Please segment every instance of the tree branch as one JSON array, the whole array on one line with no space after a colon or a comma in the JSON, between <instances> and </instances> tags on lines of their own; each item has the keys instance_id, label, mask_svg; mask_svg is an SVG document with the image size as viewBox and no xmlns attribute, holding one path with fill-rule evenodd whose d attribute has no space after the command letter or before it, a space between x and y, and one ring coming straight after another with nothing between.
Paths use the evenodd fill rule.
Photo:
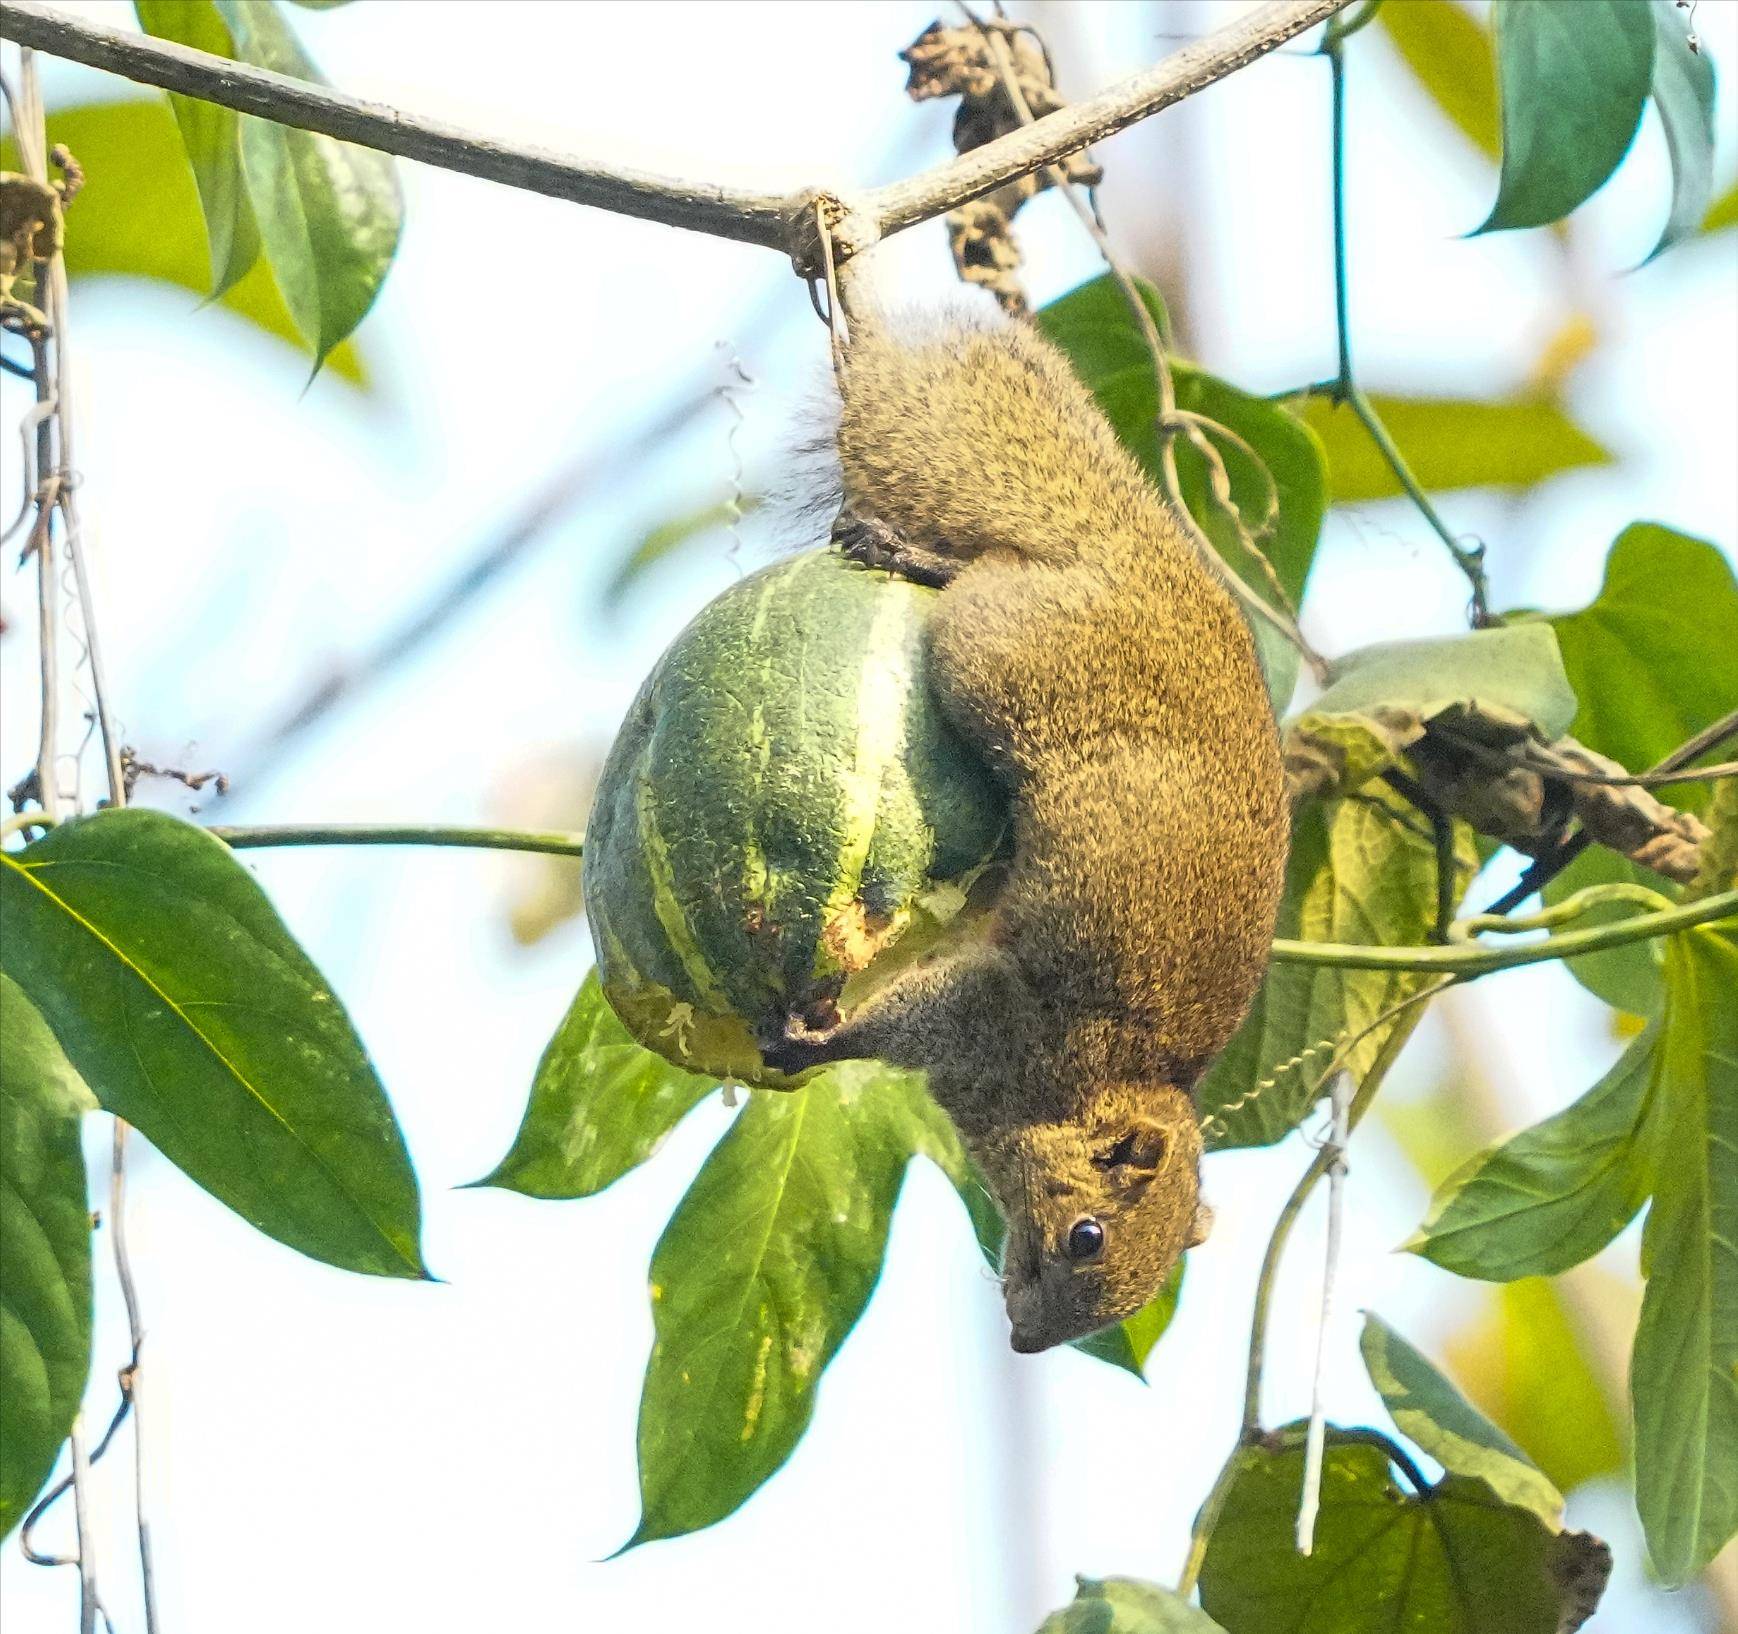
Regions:
<instances>
[{"instance_id":1,"label":"tree branch","mask_svg":"<svg viewBox=\"0 0 1738 1634\"><path fill-rule=\"evenodd\" d=\"M28 0L9 0L0 14L0 36L74 61L260 117L498 183L622 214L782 250L807 266L814 241L812 191L761 192L672 177L496 140L471 131L167 41L87 23ZM1089 145L1209 86L1340 10L1349 0L1274 0L1081 104L1074 104L946 164L851 200L856 227L843 253L941 214Z\"/></svg>"}]
</instances>

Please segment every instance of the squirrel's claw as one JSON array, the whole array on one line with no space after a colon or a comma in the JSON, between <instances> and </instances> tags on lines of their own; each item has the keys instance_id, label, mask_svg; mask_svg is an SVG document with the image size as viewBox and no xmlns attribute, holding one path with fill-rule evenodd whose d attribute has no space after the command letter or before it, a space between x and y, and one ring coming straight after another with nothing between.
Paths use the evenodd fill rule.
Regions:
<instances>
[{"instance_id":1,"label":"squirrel's claw","mask_svg":"<svg viewBox=\"0 0 1738 1634\"><path fill-rule=\"evenodd\" d=\"M763 1032L758 1041L761 1056L766 1065L776 1071L792 1076L842 1057L831 1045L835 1044L839 1028L835 1011L832 1023L818 1027L813 1026L800 1014L791 1014L786 1017L780 1030Z\"/></svg>"}]
</instances>

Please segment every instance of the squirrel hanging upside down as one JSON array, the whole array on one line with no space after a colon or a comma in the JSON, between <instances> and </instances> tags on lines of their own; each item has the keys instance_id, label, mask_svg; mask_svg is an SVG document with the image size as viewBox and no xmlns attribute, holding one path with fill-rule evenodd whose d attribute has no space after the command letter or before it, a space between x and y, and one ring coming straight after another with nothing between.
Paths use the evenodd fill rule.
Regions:
<instances>
[{"instance_id":1,"label":"squirrel hanging upside down","mask_svg":"<svg viewBox=\"0 0 1738 1634\"><path fill-rule=\"evenodd\" d=\"M849 556L944 590L928 627L928 675L949 719L1001 779L1012 799L1014 856L984 933L909 970L835 1024L817 1030L795 1015L762 1052L781 1071L860 1056L921 1069L983 1171L1007 1222L1003 1277L1015 1351L1038 1351L1126 1319L1158 1292L1183 1250L1204 1240L1212 1215L1198 1197L1202 1140L1193 1087L1239 1026L1266 970L1287 855L1288 821L1276 727L1249 632L1236 606L1059 352L1028 328L951 326L910 342L859 321L844 363L837 443L845 500L834 536Z\"/></svg>"}]
</instances>

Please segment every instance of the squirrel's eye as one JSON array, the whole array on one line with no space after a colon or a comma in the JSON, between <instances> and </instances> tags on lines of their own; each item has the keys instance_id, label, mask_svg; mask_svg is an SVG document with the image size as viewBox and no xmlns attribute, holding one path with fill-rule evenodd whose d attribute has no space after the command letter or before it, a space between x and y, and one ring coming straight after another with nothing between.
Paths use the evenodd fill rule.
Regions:
<instances>
[{"instance_id":1,"label":"squirrel's eye","mask_svg":"<svg viewBox=\"0 0 1738 1634\"><path fill-rule=\"evenodd\" d=\"M1066 1243L1066 1251L1069 1258L1078 1261L1088 1261L1096 1259L1102 1253L1105 1242L1105 1232L1098 1220L1088 1216L1075 1221L1069 1231Z\"/></svg>"}]
</instances>

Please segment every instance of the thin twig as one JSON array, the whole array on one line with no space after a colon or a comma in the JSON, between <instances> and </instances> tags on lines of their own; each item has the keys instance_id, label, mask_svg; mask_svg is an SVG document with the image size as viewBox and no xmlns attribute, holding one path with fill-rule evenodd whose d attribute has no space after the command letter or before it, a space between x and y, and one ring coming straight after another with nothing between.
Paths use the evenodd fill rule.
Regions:
<instances>
[{"instance_id":1,"label":"thin twig","mask_svg":"<svg viewBox=\"0 0 1738 1634\"><path fill-rule=\"evenodd\" d=\"M48 267L48 310L53 331L55 406L58 440L57 500L64 525L64 549L72 571L79 609L83 659L90 675L92 704L103 750L112 805L125 802L119 742L113 723L97 621L94 592L82 532L77 501L78 475L73 453L75 430L71 373L68 363L68 287L64 258L57 254Z\"/></svg>"},{"instance_id":2,"label":"thin twig","mask_svg":"<svg viewBox=\"0 0 1738 1634\"><path fill-rule=\"evenodd\" d=\"M1343 1070L1333 1078L1330 1147L1333 1160L1329 1168L1329 1212L1312 1391L1312 1403L1307 1435L1302 1497L1296 1527L1297 1552L1306 1556L1312 1554L1316 1520L1319 1512L1325 1435L1323 1381L1335 1283L1341 1248L1347 1144L1349 1139L1349 1075Z\"/></svg>"},{"instance_id":3,"label":"thin twig","mask_svg":"<svg viewBox=\"0 0 1738 1634\"><path fill-rule=\"evenodd\" d=\"M61 691L60 644L62 600L53 523L58 489L56 443L58 431L54 382L48 334L33 328L29 334L36 399L33 498L35 513L25 554L36 556L40 697L40 726L36 764L37 799L52 820L60 811L58 760ZM7 87L20 159L33 182L49 185L44 113L34 51L22 51L19 85L16 95ZM37 261L38 302L46 264Z\"/></svg>"},{"instance_id":4,"label":"thin twig","mask_svg":"<svg viewBox=\"0 0 1738 1634\"><path fill-rule=\"evenodd\" d=\"M1339 18L1329 25L1320 48L1330 66L1331 86L1333 253L1338 372L1334 380L1310 389L1352 409L1417 510L1446 547L1470 584L1472 623L1479 628L1489 623L1488 588L1481 546L1465 547L1446 525L1424 491L1375 408L1355 380L1350 347L1345 178L1345 93L1344 40L1372 19L1375 8L1369 5L1340 24Z\"/></svg>"},{"instance_id":5,"label":"thin twig","mask_svg":"<svg viewBox=\"0 0 1738 1634\"><path fill-rule=\"evenodd\" d=\"M123 1405L131 1408L133 1419L136 1529L147 1634L157 1634L158 1624L153 1557L145 1477L144 1434L146 1419L143 1397L144 1383L142 1356L144 1329L127 1239L126 1142L129 1126L123 1119L115 1118L113 1131L109 1213L112 1252L127 1316L131 1349L130 1360L119 1376Z\"/></svg>"},{"instance_id":6,"label":"thin twig","mask_svg":"<svg viewBox=\"0 0 1738 1634\"><path fill-rule=\"evenodd\" d=\"M807 266L815 243L809 189L796 194L754 191L670 177L500 141L447 124L169 42L87 23L28 0L10 0L0 14L0 35L125 77L350 142L540 194L786 251ZM1349 0L1274 0L1086 101L1072 105L941 166L855 199L866 222L884 236L927 221L1125 128L1208 87L1340 10Z\"/></svg>"},{"instance_id":7,"label":"thin twig","mask_svg":"<svg viewBox=\"0 0 1738 1634\"><path fill-rule=\"evenodd\" d=\"M1539 962L1573 957L1662 936L1738 913L1738 891L1731 891L1596 928L1567 932L1508 949L1479 944L1421 947L1363 947L1354 945L1276 940L1273 945L1274 962L1349 969L1396 970L1472 977Z\"/></svg>"},{"instance_id":8,"label":"thin twig","mask_svg":"<svg viewBox=\"0 0 1738 1634\"><path fill-rule=\"evenodd\" d=\"M90 1463L86 1453L81 1419L75 1418L69 1437L77 1544L77 1562L80 1578L80 1634L94 1634L100 1603L97 1572L96 1547L89 1501L90 1479Z\"/></svg>"},{"instance_id":9,"label":"thin twig","mask_svg":"<svg viewBox=\"0 0 1738 1634\"><path fill-rule=\"evenodd\" d=\"M251 827L215 826L206 830L233 849L368 845L444 847L503 850L580 857L583 851L583 835L566 832L532 832L486 828L419 825L339 825L292 825Z\"/></svg>"}]
</instances>

